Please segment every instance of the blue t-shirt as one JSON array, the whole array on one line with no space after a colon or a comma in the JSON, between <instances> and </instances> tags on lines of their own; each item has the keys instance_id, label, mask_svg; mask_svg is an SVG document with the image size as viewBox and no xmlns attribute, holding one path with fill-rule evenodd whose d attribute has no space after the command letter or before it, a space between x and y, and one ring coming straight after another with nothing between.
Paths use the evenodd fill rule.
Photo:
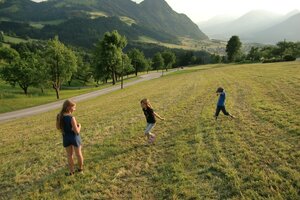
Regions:
<instances>
[{"instance_id":1,"label":"blue t-shirt","mask_svg":"<svg viewBox=\"0 0 300 200\"><path fill-rule=\"evenodd\" d=\"M224 92L220 93L220 95L218 101L217 106L224 106L225 104L226 95L225 92Z\"/></svg>"}]
</instances>

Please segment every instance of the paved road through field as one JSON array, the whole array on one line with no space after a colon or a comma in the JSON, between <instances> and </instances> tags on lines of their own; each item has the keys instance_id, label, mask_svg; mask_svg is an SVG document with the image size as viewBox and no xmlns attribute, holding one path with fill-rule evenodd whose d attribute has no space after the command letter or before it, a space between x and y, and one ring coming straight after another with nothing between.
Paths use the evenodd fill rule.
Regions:
<instances>
[{"instance_id":1,"label":"paved road through field","mask_svg":"<svg viewBox=\"0 0 300 200\"><path fill-rule=\"evenodd\" d=\"M55 102L42 105L24 109L16 111L0 114L0 123L3 122L12 120L28 116L34 115L45 112L60 108L65 100L61 100ZM70 98L76 102L78 102L97 97L120 89L120 85L116 86L114 86L99 90L85 94L84 94ZM140 79L131 82L125 83L124 84L124 88L138 83L161 77L161 73L155 72L156 73L152 73L140 76Z\"/></svg>"}]
</instances>

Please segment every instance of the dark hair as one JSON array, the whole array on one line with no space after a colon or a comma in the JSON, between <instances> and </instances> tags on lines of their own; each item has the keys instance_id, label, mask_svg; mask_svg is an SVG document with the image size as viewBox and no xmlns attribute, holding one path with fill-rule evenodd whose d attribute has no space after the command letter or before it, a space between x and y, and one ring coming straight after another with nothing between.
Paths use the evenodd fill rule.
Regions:
<instances>
[{"instance_id":1,"label":"dark hair","mask_svg":"<svg viewBox=\"0 0 300 200\"><path fill-rule=\"evenodd\" d=\"M216 93L220 93L224 91L224 88L220 87L216 90Z\"/></svg>"}]
</instances>

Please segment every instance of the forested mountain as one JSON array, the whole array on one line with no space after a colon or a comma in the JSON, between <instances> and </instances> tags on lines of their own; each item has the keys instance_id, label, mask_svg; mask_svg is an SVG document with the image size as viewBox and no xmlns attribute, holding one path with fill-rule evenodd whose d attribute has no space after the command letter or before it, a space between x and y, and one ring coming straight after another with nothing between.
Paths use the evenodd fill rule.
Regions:
<instances>
[{"instance_id":1,"label":"forested mountain","mask_svg":"<svg viewBox=\"0 0 300 200\"><path fill-rule=\"evenodd\" d=\"M0 0L0 19L1 17L0 30L7 32L12 32L19 36L35 38L47 38L52 37L56 34L64 41L77 45L91 46L104 32L116 29L130 40L137 40L142 36L163 42L178 43L178 37L189 37L195 39L208 39L208 37L200 31L198 27L186 15L177 13L163 0L144 0L140 5L130 0L50 0L40 3L36 3L29 0Z\"/></svg>"}]
</instances>

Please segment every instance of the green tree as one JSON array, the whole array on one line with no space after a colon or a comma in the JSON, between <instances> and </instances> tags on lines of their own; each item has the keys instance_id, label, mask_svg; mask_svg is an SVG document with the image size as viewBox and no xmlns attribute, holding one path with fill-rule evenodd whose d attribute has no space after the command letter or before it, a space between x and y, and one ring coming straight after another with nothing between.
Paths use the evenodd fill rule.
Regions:
<instances>
[{"instance_id":1,"label":"green tree","mask_svg":"<svg viewBox=\"0 0 300 200\"><path fill-rule=\"evenodd\" d=\"M71 78L72 74L76 72L77 70L77 59L74 52L68 48L62 43L58 40L58 37L55 37L55 38L48 41L48 44L47 49L45 53L45 64L49 75L49 79L51 82L52 86L56 93L57 99L59 99L59 94L60 88L63 82L65 81L69 81Z\"/></svg>"},{"instance_id":2,"label":"green tree","mask_svg":"<svg viewBox=\"0 0 300 200\"><path fill-rule=\"evenodd\" d=\"M70 81L68 81L68 84L71 85L71 81L75 79L76 80L80 81L83 85L86 85L87 82L92 79L93 75L93 71L91 65L90 56L87 54L83 52L77 52L75 53L77 60L77 71L74 73L73 74Z\"/></svg>"},{"instance_id":3,"label":"green tree","mask_svg":"<svg viewBox=\"0 0 300 200\"><path fill-rule=\"evenodd\" d=\"M135 72L135 70L131 63L131 59L129 58L127 54L123 54L123 75L127 75L128 76L130 74Z\"/></svg>"},{"instance_id":4,"label":"green tree","mask_svg":"<svg viewBox=\"0 0 300 200\"><path fill-rule=\"evenodd\" d=\"M4 39L4 35L2 31L0 31L0 47L4 46L3 45Z\"/></svg>"},{"instance_id":5,"label":"green tree","mask_svg":"<svg viewBox=\"0 0 300 200\"><path fill-rule=\"evenodd\" d=\"M1 47L0 50L0 60L3 60L7 62L7 63L11 63L16 59L20 57L19 53L15 50L11 48L5 47Z\"/></svg>"},{"instance_id":6,"label":"green tree","mask_svg":"<svg viewBox=\"0 0 300 200\"><path fill-rule=\"evenodd\" d=\"M92 62L93 76L94 80L99 84L99 81L103 81L104 83L108 83L107 82L109 78L111 73L110 74L109 67L104 65L103 66L101 59L101 55L100 46L96 47L93 53L93 58Z\"/></svg>"},{"instance_id":7,"label":"green tree","mask_svg":"<svg viewBox=\"0 0 300 200\"><path fill-rule=\"evenodd\" d=\"M37 82L35 83L37 84L33 85L40 88L42 93L44 93L44 88L48 86L49 84L49 75L46 66L47 66L46 63L45 59L42 56L44 55L40 54L36 54L35 53L38 64L36 67L37 73L35 74L39 77L36 77Z\"/></svg>"},{"instance_id":8,"label":"green tree","mask_svg":"<svg viewBox=\"0 0 300 200\"><path fill-rule=\"evenodd\" d=\"M187 51L185 52L179 56L179 65L182 66L187 66L194 63L196 60L195 55L194 57L194 52L192 51Z\"/></svg>"},{"instance_id":9,"label":"green tree","mask_svg":"<svg viewBox=\"0 0 300 200\"><path fill-rule=\"evenodd\" d=\"M36 66L37 74L36 72L37 77L36 77L38 81L35 85L36 87L40 87L43 94L44 90L44 86L45 88L48 83L47 80L48 79L47 72L45 66L45 62L43 52L47 51L46 50L47 42L45 41L33 41L29 42L23 42L15 44L11 44L11 47L17 51L22 59L26 59L29 55L34 54L39 64L40 65Z\"/></svg>"},{"instance_id":10,"label":"green tree","mask_svg":"<svg viewBox=\"0 0 300 200\"><path fill-rule=\"evenodd\" d=\"M173 65L176 61L176 57L174 53L170 51L164 51L162 54L162 55L164 62L164 66L166 71L173 66Z\"/></svg>"},{"instance_id":11,"label":"green tree","mask_svg":"<svg viewBox=\"0 0 300 200\"><path fill-rule=\"evenodd\" d=\"M211 57L211 62L214 63L221 63L222 59L220 55L214 54L212 54Z\"/></svg>"},{"instance_id":12,"label":"green tree","mask_svg":"<svg viewBox=\"0 0 300 200\"><path fill-rule=\"evenodd\" d=\"M275 52L276 56L279 56L282 60L283 58L283 57L287 56L291 56L296 58L298 53L299 49L297 49L297 43L292 42L288 42L284 40L285 41L281 41L277 43L277 48Z\"/></svg>"},{"instance_id":13,"label":"green tree","mask_svg":"<svg viewBox=\"0 0 300 200\"><path fill-rule=\"evenodd\" d=\"M152 68L152 60L153 59L150 58L146 59L146 65L145 69L147 72L148 74L150 70L151 72Z\"/></svg>"},{"instance_id":14,"label":"green tree","mask_svg":"<svg viewBox=\"0 0 300 200\"><path fill-rule=\"evenodd\" d=\"M145 57L143 52L138 49L134 48L135 49L131 49L128 53L129 58L131 59L131 63L133 66L135 70L135 74L137 77L138 72L144 71L147 65L147 61Z\"/></svg>"},{"instance_id":15,"label":"green tree","mask_svg":"<svg viewBox=\"0 0 300 200\"><path fill-rule=\"evenodd\" d=\"M131 61L127 54L123 54L122 57L122 65L121 70L120 68L117 72L118 74L121 78L121 89L123 89L123 81L124 75L127 75L127 77L129 73L134 72L134 69L131 63Z\"/></svg>"},{"instance_id":16,"label":"green tree","mask_svg":"<svg viewBox=\"0 0 300 200\"><path fill-rule=\"evenodd\" d=\"M241 44L240 40L238 36L232 36L228 42L226 46L226 50L228 58L228 61L231 62L235 62L238 58L239 57L242 43Z\"/></svg>"},{"instance_id":17,"label":"green tree","mask_svg":"<svg viewBox=\"0 0 300 200\"><path fill-rule=\"evenodd\" d=\"M276 48L273 46L264 46L266 47L262 47L260 51L262 61L263 60L272 59L274 57L274 53L272 52L276 51Z\"/></svg>"},{"instance_id":18,"label":"green tree","mask_svg":"<svg viewBox=\"0 0 300 200\"><path fill-rule=\"evenodd\" d=\"M18 85L23 89L25 95L29 94L28 93L28 87L31 86L35 86L39 84L41 80L40 77L40 61L37 55L36 55L32 53L26 56L26 58L17 58L12 62L8 65L5 66L1 71L1 75L2 79L9 83L9 84L13 86Z\"/></svg>"},{"instance_id":19,"label":"green tree","mask_svg":"<svg viewBox=\"0 0 300 200\"><path fill-rule=\"evenodd\" d=\"M257 62L260 61L261 57L261 54L258 47L251 47L251 48L247 56L247 59L253 62Z\"/></svg>"},{"instance_id":20,"label":"green tree","mask_svg":"<svg viewBox=\"0 0 300 200\"><path fill-rule=\"evenodd\" d=\"M158 71L159 70L163 68L164 64L164 60L160 52L158 52L153 56L152 61L152 67L153 69Z\"/></svg>"},{"instance_id":21,"label":"green tree","mask_svg":"<svg viewBox=\"0 0 300 200\"><path fill-rule=\"evenodd\" d=\"M94 76L98 79L103 79L105 76L105 78L110 74L112 81L113 85L117 84L116 83L116 75L118 70L119 72L122 65L122 59L123 49L127 44L127 40L125 36L122 36L115 30L110 33L111 32L106 32L103 39L96 44L96 48L94 54L95 63L96 71L95 69L96 76Z\"/></svg>"}]
</instances>

